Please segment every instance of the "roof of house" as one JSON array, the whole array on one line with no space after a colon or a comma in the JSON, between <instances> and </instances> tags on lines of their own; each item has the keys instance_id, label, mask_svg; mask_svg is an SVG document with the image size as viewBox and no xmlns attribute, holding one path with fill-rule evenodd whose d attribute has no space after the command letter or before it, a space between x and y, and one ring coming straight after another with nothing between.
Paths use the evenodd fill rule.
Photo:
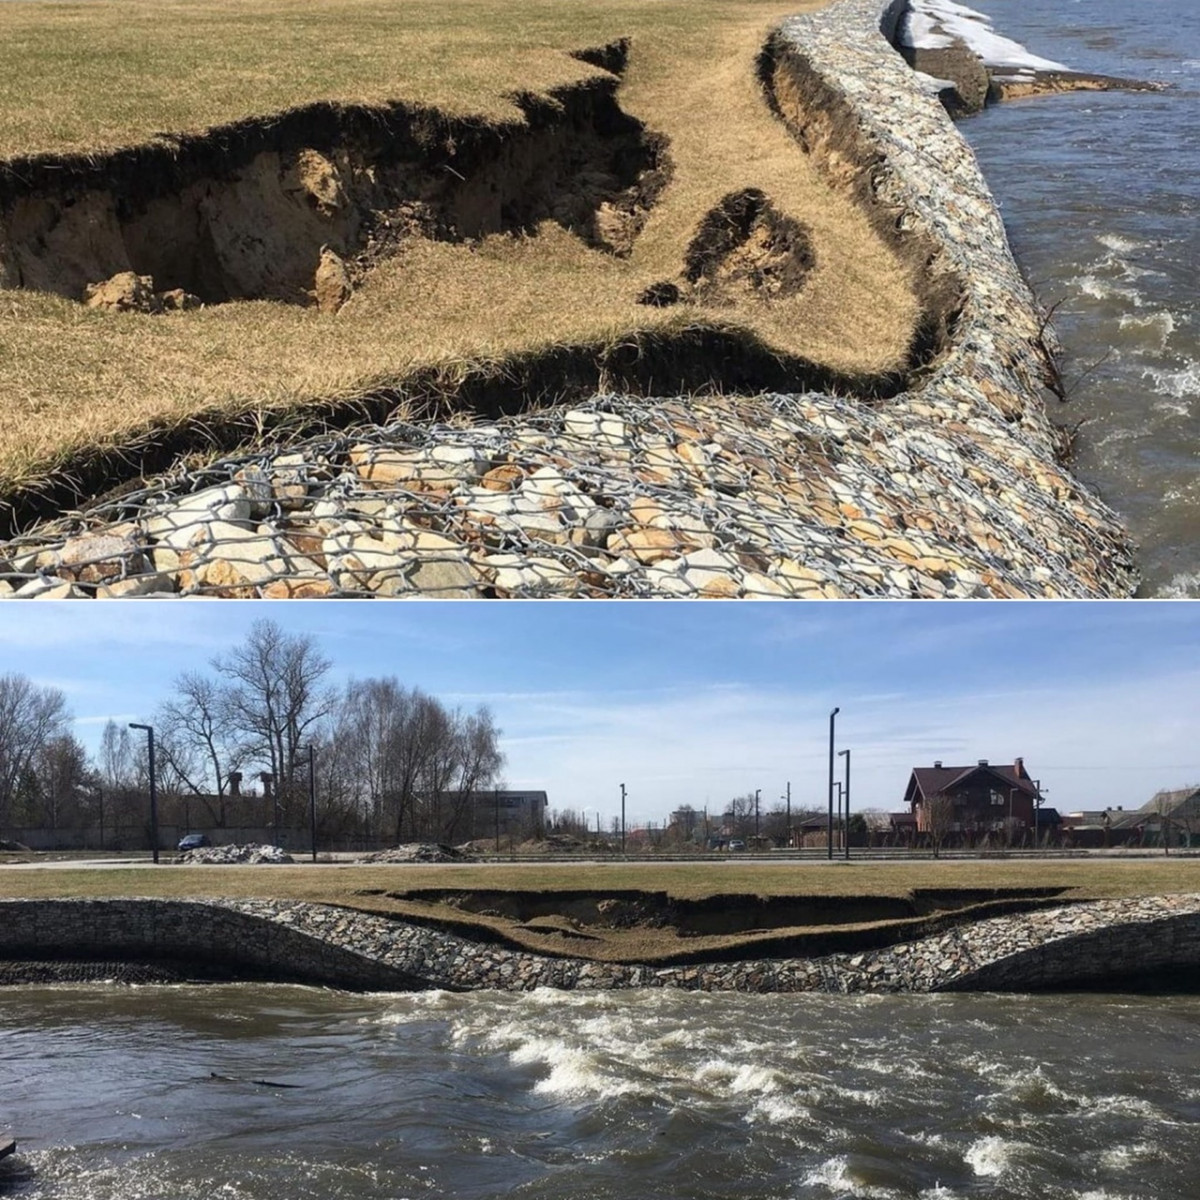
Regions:
<instances>
[{"instance_id":1,"label":"roof of house","mask_svg":"<svg viewBox=\"0 0 1200 1200\"><path fill-rule=\"evenodd\" d=\"M1178 789L1164 789L1159 791L1141 808L1140 812L1147 813L1173 815L1176 811L1186 806L1200 803L1200 787L1191 786Z\"/></svg>"},{"instance_id":2,"label":"roof of house","mask_svg":"<svg viewBox=\"0 0 1200 1200\"><path fill-rule=\"evenodd\" d=\"M948 791L961 784L978 772L991 774L1009 788L1015 788L1032 797L1039 795L1035 786L1024 770L1023 765L992 763L982 760L968 766L945 766L939 763L931 767L921 767L913 768L905 799L906 803L912 803L916 796L927 798Z\"/></svg>"}]
</instances>

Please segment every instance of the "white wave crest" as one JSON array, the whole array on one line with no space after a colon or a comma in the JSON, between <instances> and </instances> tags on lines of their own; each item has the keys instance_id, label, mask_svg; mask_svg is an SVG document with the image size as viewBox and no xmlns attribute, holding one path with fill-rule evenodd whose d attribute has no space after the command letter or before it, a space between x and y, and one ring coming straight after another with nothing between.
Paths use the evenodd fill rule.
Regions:
<instances>
[{"instance_id":1,"label":"white wave crest","mask_svg":"<svg viewBox=\"0 0 1200 1200\"><path fill-rule=\"evenodd\" d=\"M616 1073L605 1065L599 1056L590 1050L575 1046L554 1038L530 1038L510 1052L509 1059L515 1066L531 1065L547 1068L549 1073L534 1085L534 1092L565 1097L607 1100L641 1090L635 1080Z\"/></svg>"},{"instance_id":2,"label":"white wave crest","mask_svg":"<svg viewBox=\"0 0 1200 1200\"><path fill-rule=\"evenodd\" d=\"M1003 1174L1011 1165L1012 1144L997 1136L989 1135L978 1139L970 1145L964 1154L964 1160L972 1169L977 1176L997 1177Z\"/></svg>"},{"instance_id":3,"label":"white wave crest","mask_svg":"<svg viewBox=\"0 0 1200 1200\"><path fill-rule=\"evenodd\" d=\"M1103 1151L1100 1156L1100 1163L1108 1169L1125 1170L1156 1156L1159 1152L1153 1143L1141 1142L1128 1145L1113 1146Z\"/></svg>"},{"instance_id":4,"label":"white wave crest","mask_svg":"<svg viewBox=\"0 0 1200 1200\"><path fill-rule=\"evenodd\" d=\"M845 1156L836 1156L826 1160L806 1174L801 1181L804 1187L825 1187L832 1196L851 1196L858 1200L889 1200L898 1194L890 1189L865 1185L855 1179Z\"/></svg>"},{"instance_id":5,"label":"white wave crest","mask_svg":"<svg viewBox=\"0 0 1200 1200\"><path fill-rule=\"evenodd\" d=\"M1078 277L1072 281L1080 294L1098 300L1112 300L1117 299L1129 301L1136 307L1142 307L1145 303L1144 297L1135 289L1121 286L1089 274Z\"/></svg>"},{"instance_id":6,"label":"white wave crest","mask_svg":"<svg viewBox=\"0 0 1200 1200\"><path fill-rule=\"evenodd\" d=\"M1143 371L1142 378L1152 381L1154 390L1164 395L1179 399L1200 397L1200 362L1189 360L1180 369L1148 368Z\"/></svg>"},{"instance_id":7,"label":"white wave crest","mask_svg":"<svg viewBox=\"0 0 1200 1200\"><path fill-rule=\"evenodd\" d=\"M1174 313L1164 310L1143 315L1123 314L1119 320L1119 327L1123 330L1145 330L1150 334L1155 335L1158 350L1164 350L1171 335L1177 328Z\"/></svg>"},{"instance_id":8,"label":"white wave crest","mask_svg":"<svg viewBox=\"0 0 1200 1200\"><path fill-rule=\"evenodd\" d=\"M1118 254L1126 254L1138 249L1147 248L1148 243L1117 234L1100 234L1096 239L1099 244Z\"/></svg>"},{"instance_id":9,"label":"white wave crest","mask_svg":"<svg viewBox=\"0 0 1200 1200\"><path fill-rule=\"evenodd\" d=\"M1200 571L1190 574L1184 573L1176 575L1169 583L1165 585L1156 593L1158 598L1169 599L1200 599Z\"/></svg>"}]
</instances>

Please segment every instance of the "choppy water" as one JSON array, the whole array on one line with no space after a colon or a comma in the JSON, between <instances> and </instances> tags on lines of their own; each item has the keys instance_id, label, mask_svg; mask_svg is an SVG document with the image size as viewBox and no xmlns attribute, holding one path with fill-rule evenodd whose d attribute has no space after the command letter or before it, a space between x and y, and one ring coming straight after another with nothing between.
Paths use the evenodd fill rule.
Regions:
<instances>
[{"instance_id":1,"label":"choppy water","mask_svg":"<svg viewBox=\"0 0 1200 1200\"><path fill-rule=\"evenodd\" d=\"M0 1118L21 1140L20 1160L0 1165L0 1195L71 1200L372 1198L502 1196L642 1200L652 1197L905 1198L1009 1197L1084 1200L1183 1200L1200 1195L1200 998L1099 996L761 997L663 993L359 996L295 988L242 985L205 988L21 988L0 992ZM290 1089L257 1086L253 1078L301 1085Z\"/></svg>"},{"instance_id":2,"label":"choppy water","mask_svg":"<svg viewBox=\"0 0 1200 1200\"><path fill-rule=\"evenodd\" d=\"M1045 303L1061 303L1054 321L1068 352L1067 380L1089 373L1054 419L1067 424L1083 419L1075 468L1122 514L1140 543L1146 595L1200 596L1200 2L1181 0L970 0L970 6L989 14L998 30L1026 44L1031 51L1083 70L1169 82L1174 88L1166 93L1077 93L1001 104L959 126L975 149L1002 209L1016 256Z\"/></svg>"}]
</instances>

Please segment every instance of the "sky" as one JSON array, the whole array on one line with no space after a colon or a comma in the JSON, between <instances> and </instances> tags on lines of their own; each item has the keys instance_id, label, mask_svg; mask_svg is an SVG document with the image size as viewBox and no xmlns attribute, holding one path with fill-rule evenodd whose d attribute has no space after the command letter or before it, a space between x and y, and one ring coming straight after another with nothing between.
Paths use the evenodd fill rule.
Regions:
<instances>
[{"instance_id":1,"label":"sky","mask_svg":"<svg viewBox=\"0 0 1200 1200\"><path fill-rule=\"evenodd\" d=\"M682 803L720 813L731 798L759 791L766 811L790 789L794 806L824 807L827 793L829 713L836 705L836 749L850 749L852 808L898 809L913 766L1012 761L1018 754L1059 811L1142 805L1160 788L1200 783L1200 604L1193 602L860 602L735 604L682 602L174 602L0 605L0 674L19 673L65 692L79 738L93 751L106 721L148 720L182 671L207 669L211 659L240 642L254 621L269 618L291 633L310 634L333 662L332 683L388 674L464 709L490 706L502 735L506 787L546 789L550 808L583 810L606 826L620 809L620 784L627 785L629 823L660 822Z\"/></svg>"}]
</instances>

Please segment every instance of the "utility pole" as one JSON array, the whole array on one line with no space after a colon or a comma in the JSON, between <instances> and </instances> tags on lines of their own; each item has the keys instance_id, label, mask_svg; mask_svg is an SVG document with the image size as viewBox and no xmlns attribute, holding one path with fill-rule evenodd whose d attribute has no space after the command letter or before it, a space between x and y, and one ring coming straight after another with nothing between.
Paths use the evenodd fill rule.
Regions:
<instances>
[{"instance_id":1,"label":"utility pole","mask_svg":"<svg viewBox=\"0 0 1200 1200\"><path fill-rule=\"evenodd\" d=\"M844 831L843 839L845 860L849 860L850 855L849 832L850 800L851 758L851 748L839 752L839 756L844 756L846 760L846 770L844 792L844 823L843 827Z\"/></svg>"},{"instance_id":2,"label":"utility pole","mask_svg":"<svg viewBox=\"0 0 1200 1200\"><path fill-rule=\"evenodd\" d=\"M145 731L148 736L148 755L150 806L152 852L154 864L159 864L159 849L157 803L154 731L152 725L131 723L128 727Z\"/></svg>"},{"instance_id":3,"label":"utility pole","mask_svg":"<svg viewBox=\"0 0 1200 1200\"><path fill-rule=\"evenodd\" d=\"M834 748L835 728L835 719L841 708L836 706L830 713L829 722L828 777L828 814L827 837L827 856L831 861L833 857L833 808L835 752Z\"/></svg>"},{"instance_id":4,"label":"utility pole","mask_svg":"<svg viewBox=\"0 0 1200 1200\"><path fill-rule=\"evenodd\" d=\"M786 784L786 847L791 848L792 839L791 820L791 789L789 780Z\"/></svg>"},{"instance_id":5,"label":"utility pole","mask_svg":"<svg viewBox=\"0 0 1200 1200\"><path fill-rule=\"evenodd\" d=\"M760 801L761 789L756 789L755 794L755 836L756 842L760 835Z\"/></svg>"},{"instance_id":6,"label":"utility pole","mask_svg":"<svg viewBox=\"0 0 1200 1200\"><path fill-rule=\"evenodd\" d=\"M620 784L621 794L621 850L623 856L626 852L626 786L622 783Z\"/></svg>"}]
</instances>

